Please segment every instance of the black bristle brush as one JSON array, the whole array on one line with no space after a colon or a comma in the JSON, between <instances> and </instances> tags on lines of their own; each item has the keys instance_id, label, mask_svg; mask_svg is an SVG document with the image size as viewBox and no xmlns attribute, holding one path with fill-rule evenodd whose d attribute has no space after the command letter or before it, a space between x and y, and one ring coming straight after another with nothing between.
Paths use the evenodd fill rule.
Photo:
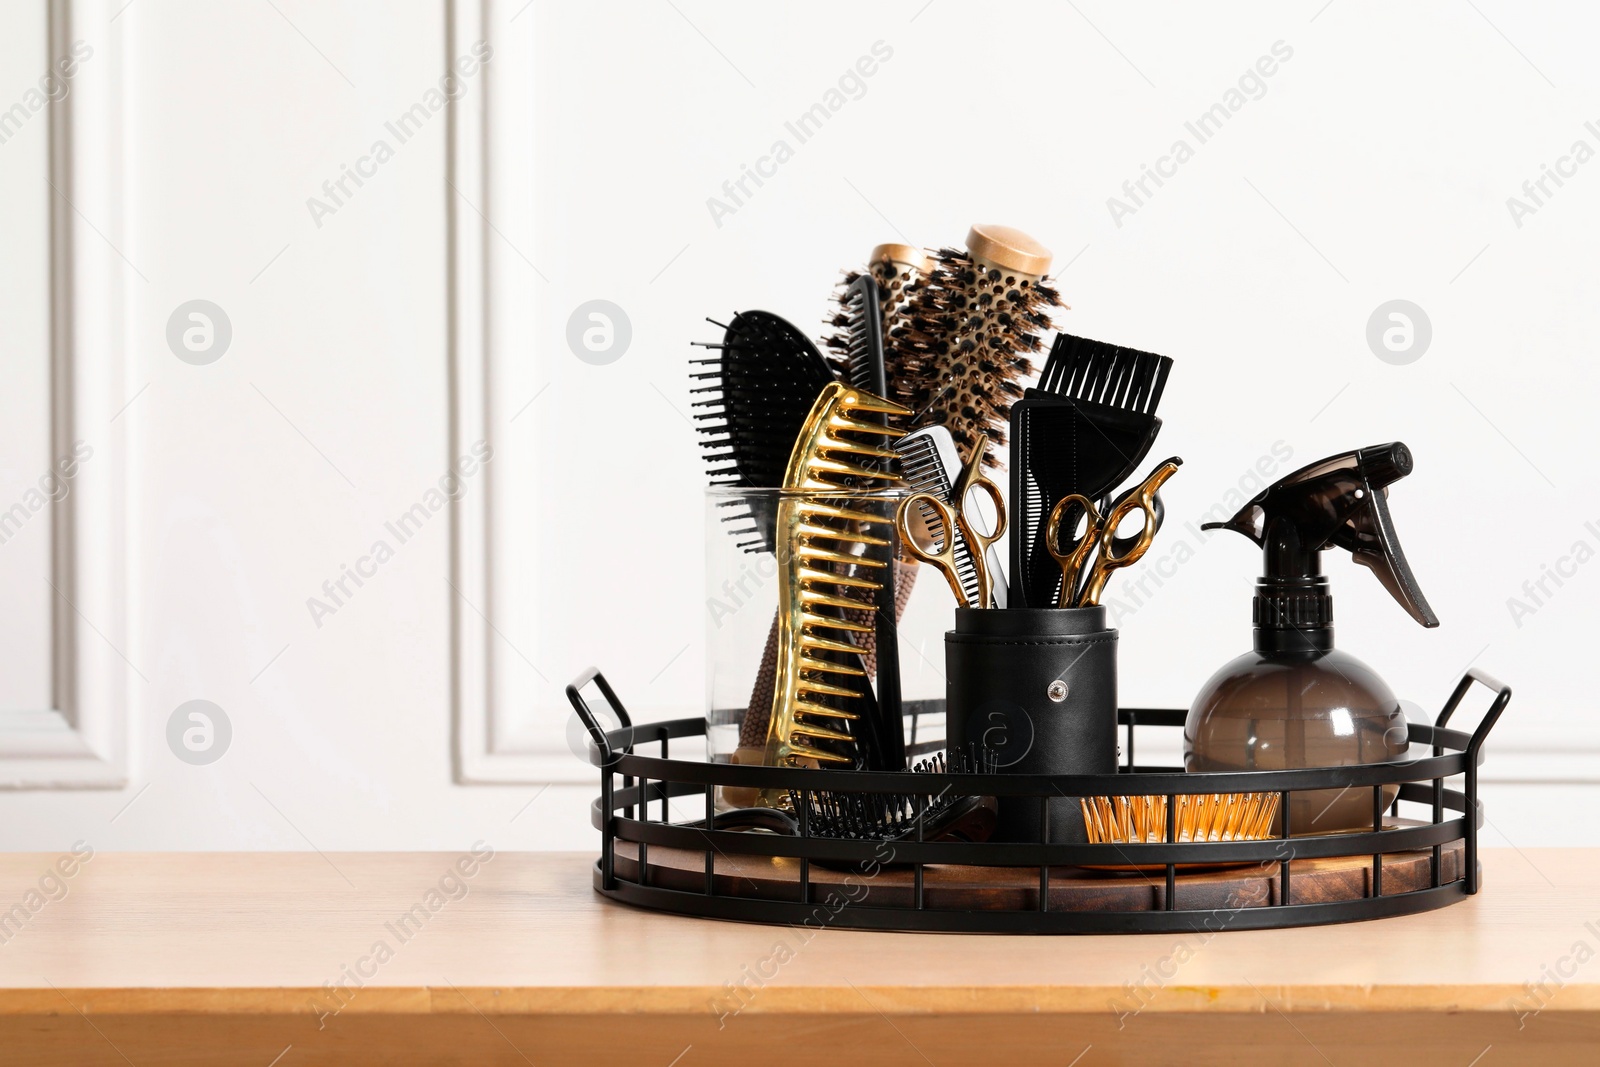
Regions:
<instances>
[{"instance_id":1,"label":"black bristle brush","mask_svg":"<svg viewBox=\"0 0 1600 1067\"><path fill-rule=\"evenodd\" d=\"M912 426L946 424L963 454L970 453L983 433L999 446L1006 442L1007 415L1013 402L1023 395L1022 380L1032 374L1030 355L1042 347L1041 334L1051 327L1050 311L1061 306L1058 292L1043 281L1052 260L1049 251L1023 232L1004 226L978 225L969 230L966 250L944 249L937 254L935 268L912 295L904 326L890 332L888 361L892 374L889 398L914 411ZM998 467L1001 463L991 451L985 464Z\"/></svg>"},{"instance_id":2,"label":"black bristle brush","mask_svg":"<svg viewBox=\"0 0 1600 1067\"><path fill-rule=\"evenodd\" d=\"M994 797L955 795L945 791L934 793L881 794L819 790L795 790L790 793L792 811L768 807L746 807L716 813L711 828L726 830L759 830L779 835L894 843L898 841L960 841L981 843L992 836L999 810ZM908 770L916 774L993 774L998 769L994 751L975 747L972 754L949 761L943 752L918 762ZM860 866L897 866L892 851ZM682 824L694 828L706 828L705 820Z\"/></svg>"},{"instance_id":3,"label":"black bristle brush","mask_svg":"<svg viewBox=\"0 0 1600 1067\"><path fill-rule=\"evenodd\" d=\"M1037 386L1012 408L1011 527L1011 598L1019 606L1037 607L1054 604L1061 572L1043 539L1045 520L1057 501L1075 492L1096 501L1112 492L1130 476L1149 451L1162 425L1156 413L1173 361L1168 357L1062 333L1055 338Z\"/></svg>"},{"instance_id":4,"label":"black bristle brush","mask_svg":"<svg viewBox=\"0 0 1600 1067\"><path fill-rule=\"evenodd\" d=\"M899 794L806 790L792 793L798 822L809 836L864 841L986 841L993 834L998 811L994 797L956 795L947 791ZM991 774L996 770L992 755L969 755L950 760L942 753L916 763L910 770L919 774ZM895 866L893 853L873 861L882 866Z\"/></svg>"},{"instance_id":5,"label":"black bristle brush","mask_svg":"<svg viewBox=\"0 0 1600 1067\"><path fill-rule=\"evenodd\" d=\"M790 322L768 311L740 312L726 325L707 319L725 331L722 342L698 342L698 346L718 352L716 356L692 361L693 403L702 452L711 484L750 488L769 488L781 485L793 444L820 390L835 377L816 346ZM729 502L725 521L743 549L753 553L774 551L774 517L764 505L748 508L741 502Z\"/></svg>"}]
</instances>

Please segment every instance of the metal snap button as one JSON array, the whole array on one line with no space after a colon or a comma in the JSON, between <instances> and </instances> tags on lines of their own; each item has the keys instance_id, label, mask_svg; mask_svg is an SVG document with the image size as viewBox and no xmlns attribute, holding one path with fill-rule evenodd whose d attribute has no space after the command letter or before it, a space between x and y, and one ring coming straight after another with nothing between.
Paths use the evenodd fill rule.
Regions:
<instances>
[{"instance_id":1,"label":"metal snap button","mask_svg":"<svg viewBox=\"0 0 1600 1067\"><path fill-rule=\"evenodd\" d=\"M1054 702L1061 702L1065 700L1069 691L1068 687L1064 681L1057 680L1050 683L1047 689L1047 694L1050 700Z\"/></svg>"}]
</instances>

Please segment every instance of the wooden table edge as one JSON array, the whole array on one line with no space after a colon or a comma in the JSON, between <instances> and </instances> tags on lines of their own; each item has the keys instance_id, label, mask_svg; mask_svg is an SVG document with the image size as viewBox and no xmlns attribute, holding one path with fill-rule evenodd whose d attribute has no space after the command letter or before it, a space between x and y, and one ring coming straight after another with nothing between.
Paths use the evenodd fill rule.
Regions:
<instances>
[{"instance_id":1,"label":"wooden table edge","mask_svg":"<svg viewBox=\"0 0 1600 1067\"><path fill-rule=\"evenodd\" d=\"M89 1015L210 1015L315 1016L323 1013L401 1015L477 1014L513 1016L617 1015L718 1016L727 1013L780 1015L939 1014L989 1015L1040 1014L1077 1015L1198 1012L1248 1014L1274 1010L1286 1013L1325 1014L1353 1012L1446 1015L1532 1011L1568 1018L1600 1013L1600 984L1570 984L1541 1005L1525 986L1469 985L1167 986L1142 995L1126 986L837 986L767 987L744 995L727 987L651 986L646 987L368 986L339 996L321 987L141 988L12 988L0 990L0 1018L80 1012Z\"/></svg>"}]
</instances>

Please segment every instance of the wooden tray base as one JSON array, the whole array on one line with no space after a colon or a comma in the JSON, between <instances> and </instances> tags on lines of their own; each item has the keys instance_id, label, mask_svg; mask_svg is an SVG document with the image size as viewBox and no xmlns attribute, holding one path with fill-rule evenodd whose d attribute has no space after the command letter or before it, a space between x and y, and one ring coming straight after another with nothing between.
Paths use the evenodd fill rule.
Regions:
<instances>
[{"instance_id":1,"label":"wooden tray base","mask_svg":"<svg viewBox=\"0 0 1600 1067\"><path fill-rule=\"evenodd\" d=\"M1039 906L1039 869L928 865L924 869L924 908L962 910L1037 910ZM1165 872L1093 870L1073 867L1051 867L1049 909L1053 911L1150 911L1166 909ZM1236 909L1280 905L1280 866L1276 862L1216 868L1178 868L1174 904L1177 910ZM810 869L812 903L914 908L914 875L910 869L882 869L871 875L826 868L813 862ZM1372 896L1373 864L1371 855L1291 861L1289 902L1296 904L1330 903ZM714 891L719 895L786 901L800 900L799 860L722 854L714 856ZM649 885L688 892L705 893L705 853L654 846L649 851ZM1432 884L1431 851L1385 853L1382 868L1382 895L1389 896L1427 888ZM1455 840L1441 850L1440 883L1461 878L1463 843ZM618 841L616 845L616 873L626 880L639 881L636 844Z\"/></svg>"}]
</instances>

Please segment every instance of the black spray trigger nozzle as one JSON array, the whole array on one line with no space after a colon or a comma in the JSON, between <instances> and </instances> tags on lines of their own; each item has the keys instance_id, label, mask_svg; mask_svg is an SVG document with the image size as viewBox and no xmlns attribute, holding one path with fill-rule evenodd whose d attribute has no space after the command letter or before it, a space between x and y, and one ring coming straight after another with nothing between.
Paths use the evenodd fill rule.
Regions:
<instances>
[{"instance_id":1,"label":"black spray trigger nozzle","mask_svg":"<svg viewBox=\"0 0 1600 1067\"><path fill-rule=\"evenodd\" d=\"M1372 572L1401 606L1420 624L1429 628L1437 627L1440 621L1428 603L1418 584L1400 545L1387 504L1386 488L1371 491L1369 508L1354 519L1351 528L1358 543L1351 545L1344 544L1340 534L1334 540L1350 550L1355 561Z\"/></svg>"},{"instance_id":2,"label":"black spray trigger nozzle","mask_svg":"<svg viewBox=\"0 0 1600 1067\"><path fill-rule=\"evenodd\" d=\"M1259 493L1228 520L1203 524L1202 529L1230 529L1249 538L1263 549L1264 561L1256 599L1257 628L1331 632L1332 607L1326 578L1322 575L1320 553L1334 546L1350 552L1354 561L1370 570L1403 608L1422 626L1438 626L1438 621L1421 590L1403 552L1387 504L1388 487L1414 470L1413 454L1402 442L1390 442L1328 457L1301 468Z\"/></svg>"}]
</instances>

